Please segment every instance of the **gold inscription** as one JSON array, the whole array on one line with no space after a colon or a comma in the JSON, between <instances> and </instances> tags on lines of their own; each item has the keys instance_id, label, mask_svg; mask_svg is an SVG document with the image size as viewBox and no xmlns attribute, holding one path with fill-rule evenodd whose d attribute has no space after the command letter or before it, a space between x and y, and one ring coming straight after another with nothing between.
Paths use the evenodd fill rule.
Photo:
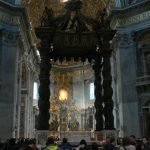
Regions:
<instances>
[{"instance_id":1,"label":"gold inscription","mask_svg":"<svg viewBox=\"0 0 150 150\"><path fill-rule=\"evenodd\" d=\"M124 19L120 19L118 20L118 24L119 26L128 25L136 23L138 23L145 20L150 19L150 11L146 11L148 12L141 13L141 14L130 17Z\"/></svg>"}]
</instances>

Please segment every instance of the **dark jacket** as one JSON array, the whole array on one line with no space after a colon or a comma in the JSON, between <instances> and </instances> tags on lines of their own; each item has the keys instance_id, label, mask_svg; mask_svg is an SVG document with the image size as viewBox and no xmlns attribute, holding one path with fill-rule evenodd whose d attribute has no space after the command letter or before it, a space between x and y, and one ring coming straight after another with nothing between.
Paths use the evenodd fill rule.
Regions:
<instances>
[{"instance_id":1,"label":"dark jacket","mask_svg":"<svg viewBox=\"0 0 150 150\"><path fill-rule=\"evenodd\" d=\"M108 144L104 145L104 150L117 150L115 146L112 144Z\"/></svg>"},{"instance_id":2,"label":"dark jacket","mask_svg":"<svg viewBox=\"0 0 150 150\"><path fill-rule=\"evenodd\" d=\"M72 150L72 146L68 143L64 143L66 144L62 144L60 147L61 150Z\"/></svg>"}]
</instances>

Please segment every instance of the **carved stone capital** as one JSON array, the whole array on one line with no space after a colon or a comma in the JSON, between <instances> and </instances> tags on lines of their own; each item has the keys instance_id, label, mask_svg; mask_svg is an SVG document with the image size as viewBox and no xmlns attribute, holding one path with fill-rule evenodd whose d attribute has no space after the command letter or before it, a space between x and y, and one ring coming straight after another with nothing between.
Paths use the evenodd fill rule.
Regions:
<instances>
[{"instance_id":1,"label":"carved stone capital","mask_svg":"<svg viewBox=\"0 0 150 150\"><path fill-rule=\"evenodd\" d=\"M120 47L129 47L133 45L134 43L134 42L133 38L134 40L133 35L132 33L122 33L124 34L117 33L116 36L115 35L113 42L114 40L114 45L116 45L116 44Z\"/></svg>"},{"instance_id":2,"label":"carved stone capital","mask_svg":"<svg viewBox=\"0 0 150 150\"><path fill-rule=\"evenodd\" d=\"M11 45L16 45L19 38L19 32L13 32L6 30L2 30L2 39L4 40L2 40L4 44Z\"/></svg>"}]
</instances>

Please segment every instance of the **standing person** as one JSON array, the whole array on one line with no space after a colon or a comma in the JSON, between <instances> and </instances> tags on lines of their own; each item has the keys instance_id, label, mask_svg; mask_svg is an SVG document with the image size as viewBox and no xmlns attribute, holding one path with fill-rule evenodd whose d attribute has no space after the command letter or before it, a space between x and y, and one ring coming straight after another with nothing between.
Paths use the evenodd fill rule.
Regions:
<instances>
[{"instance_id":1,"label":"standing person","mask_svg":"<svg viewBox=\"0 0 150 150\"><path fill-rule=\"evenodd\" d=\"M110 137L112 138L107 138L106 140L106 144L104 146L104 150L116 150L115 144L116 146L115 142L116 144L115 139L116 138Z\"/></svg>"},{"instance_id":2,"label":"standing person","mask_svg":"<svg viewBox=\"0 0 150 150\"><path fill-rule=\"evenodd\" d=\"M67 138L63 138L62 145L61 143L60 149L63 150L72 150L72 147L68 142Z\"/></svg>"},{"instance_id":3,"label":"standing person","mask_svg":"<svg viewBox=\"0 0 150 150\"><path fill-rule=\"evenodd\" d=\"M136 142L136 150L142 150L142 145L143 143L141 139L137 139Z\"/></svg>"},{"instance_id":4,"label":"standing person","mask_svg":"<svg viewBox=\"0 0 150 150\"><path fill-rule=\"evenodd\" d=\"M95 141L93 144L92 142L91 149L94 150L98 150L98 145Z\"/></svg>"},{"instance_id":5,"label":"standing person","mask_svg":"<svg viewBox=\"0 0 150 150\"><path fill-rule=\"evenodd\" d=\"M49 137L47 140L46 144L46 148L43 149L45 150L58 150L58 146L54 143L54 141L53 137Z\"/></svg>"},{"instance_id":6,"label":"standing person","mask_svg":"<svg viewBox=\"0 0 150 150\"><path fill-rule=\"evenodd\" d=\"M30 139L27 144L25 148L23 149L26 150L37 150L36 141L35 139Z\"/></svg>"},{"instance_id":7,"label":"standing person","mask_svg":"<svg viewBox=\"0 0 150 150\"><path fill-rule=\"evenodd\" d=\"M120 137L117 139L117 145L120 145L118 146L122 145L122 139L124 138Z\"/></svg>"},{"instance_id":8,"label":"standing person","mask_svg":"<svg viewBox=\"0 0 150 150\"><path fill-rule=\"evenodd\" d=\"M0 138L0 150L2 150L3 146L3 142L2 144L1 140Z\"/></svg>"},{"instance_id":9,"label":"standing person","mask_svg":"<svg viewBox=\"0 0 150 150\"><path fill-rule=\"evenodd\" d=\"M19 149L16 143L16 139L15 138L11 138L8 143L6 147L3 148L6 150L19 150Z\"/></svg>"},{"instance_id":10,"label":"standing person","mask_svg":"<svg viewBox=\"0 0 150 150\"><path fill-rule=\"evenodd\" d=\"M75 149L78 150L88 150L86 141L83 139L80 141L80 145Z\"/></svg>"},{"instance_id":11,"label":"standing person","mask_svg":"<svg viewBox=\"0 0 150 150\"><path fill-rule=\"evenodd\" d=\"M136 147L133 145L132 144L131 138L129 137L124 137L122 141L122 146L118 149L121 150L136 150Z\"/></svg>"},{"instance_id":12,"label":"standing person","mask_svg":"<svg viewBox=\"0 0 150 150\"><path fill-rule=\"evenodd\" d=\"M150 150L150 144L147 137L143 137L142 139L142 143L141 148L143 150Z\"/></svg>"},{"instance_id":13,"label":"standing person","mask_svg":"<svg viewBox=\"0 0 150 150\"><path fill-rule=\"evenodd\" d=\"M108 148L110 144L110 137L106 137L106 140L104 146L103 144L103 149L106 150L108 150Z\"/></svg>"},{"instance_id":14,"label":"standing person","mask_svg":"<svg viewBox=\"0 0 150 150\"><path fill-rule=\"evenodd\" d=\"M130 135L131 143L131 145L134 145L136 147L137 144L135 135Z\"/></svg>"}]
</instances>

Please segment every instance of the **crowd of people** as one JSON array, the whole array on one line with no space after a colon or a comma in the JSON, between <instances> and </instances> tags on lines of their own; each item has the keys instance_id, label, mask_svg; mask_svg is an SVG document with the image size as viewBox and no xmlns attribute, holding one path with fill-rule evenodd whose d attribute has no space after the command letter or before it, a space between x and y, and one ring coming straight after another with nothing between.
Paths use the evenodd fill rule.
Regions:
<instances>
[{"instance_id":1,"label":"crowd of people","mask_svg":"<svg viewBox=\"0 0 150 150\"><path fill-rule=\"evenodd\" d=\"M10 139L4 143L0 142L0 150L150 150L150 140L146 137L142 137L144 138L136 140L135 136L131 135L132 136L121 138L116 139L112 137L111 138L109 137L106 138L105 142L101 143L101 144L98 142L92 142L87 144L86 140L82 139L79 144L78 146L74 146L69 143L67 139L68 138L63 138L62 143L60 144L56 143L53 137L49 137L46 142L45 146L41 146L39 149L36 144L36 139L25 139L23 138L19 140L13 139L15 138Z\"/></svg>"}]
</instances>

